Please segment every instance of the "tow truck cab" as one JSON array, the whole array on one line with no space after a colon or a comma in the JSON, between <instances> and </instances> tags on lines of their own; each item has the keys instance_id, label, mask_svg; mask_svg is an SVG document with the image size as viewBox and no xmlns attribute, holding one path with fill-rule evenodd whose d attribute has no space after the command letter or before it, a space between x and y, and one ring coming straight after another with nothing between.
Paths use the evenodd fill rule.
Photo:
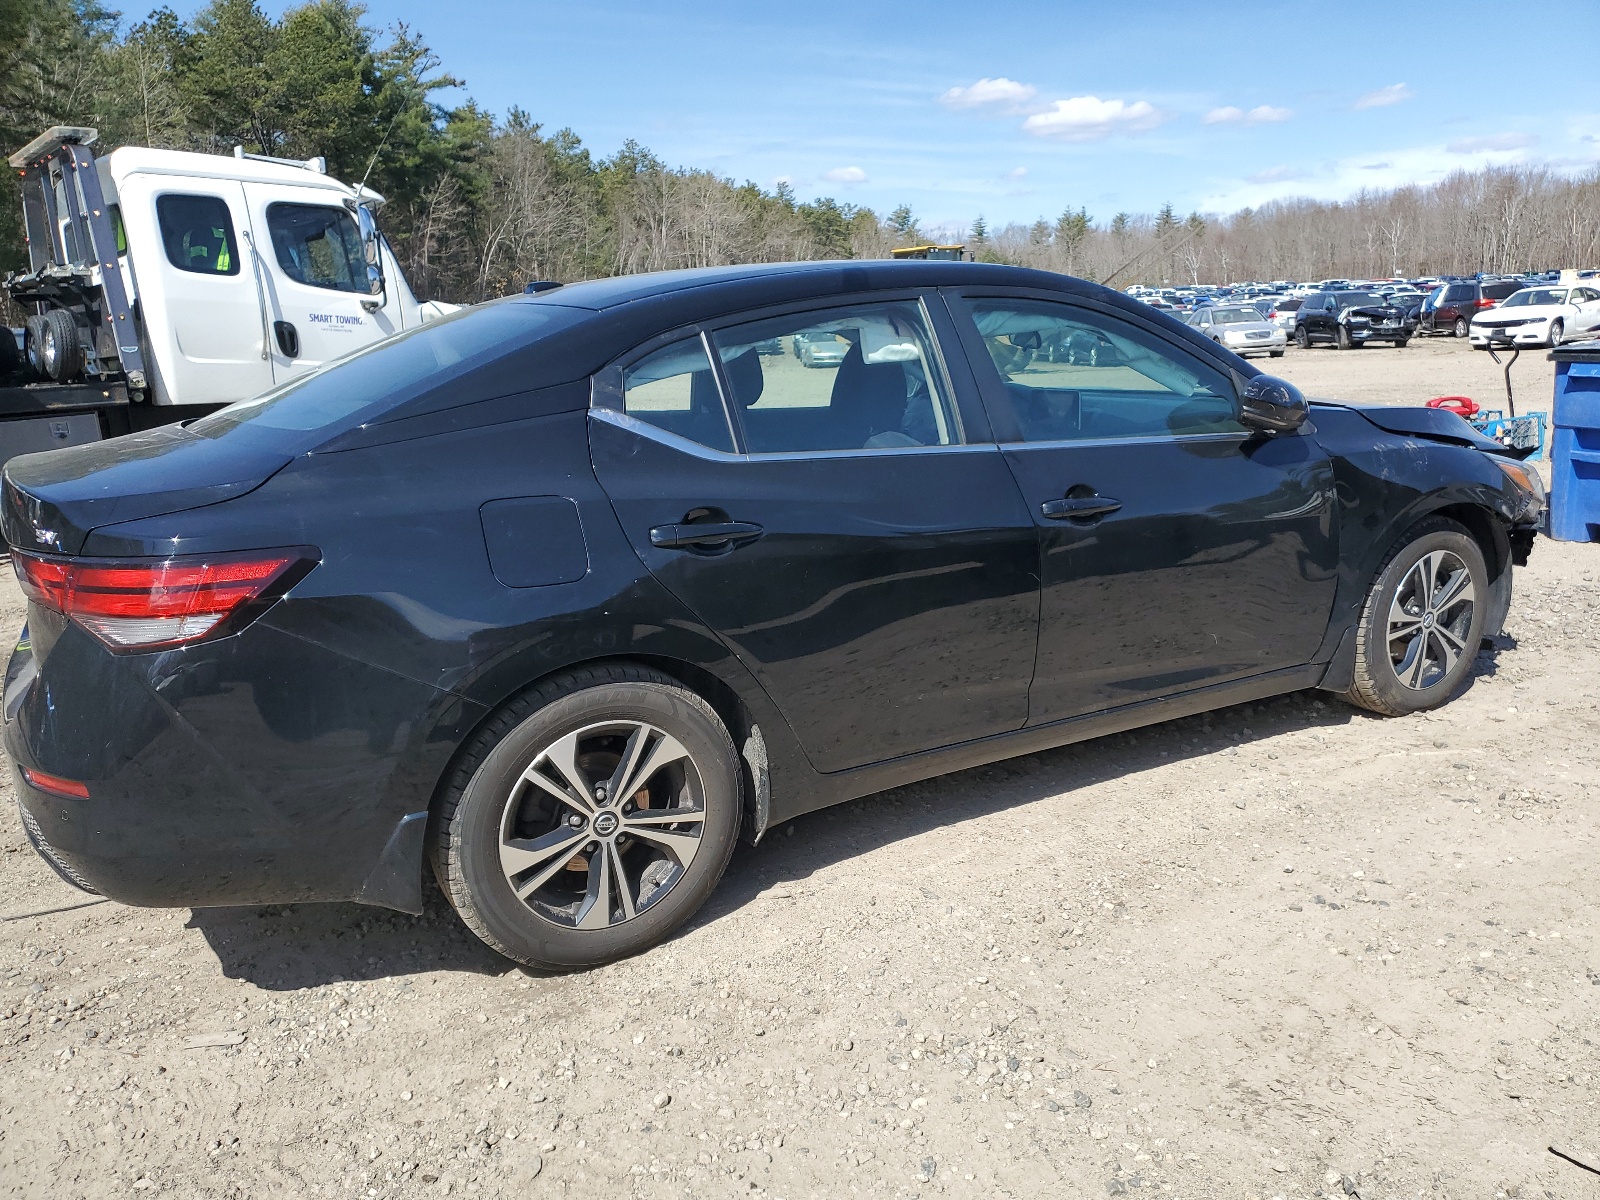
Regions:
<instances>
[{"instance_id":1,"label":"tow truck cab","mask_svg":"<svg viewBox=\"0 0 1600 1200\"><path fill-rule=\"evenodd\" d=\"M79 443L191 417L269 389L332 359L415 325L453 306L419 304L372 216L383 197L328 177L323 159L301 161L124 147L97 159L89 151L97 136L93 129L54 127L9 159L20 174L30 267L5 279L5 290L29 316L19 348L0 338L0 463L18 453Z\"/></svg>"}]
</instances>

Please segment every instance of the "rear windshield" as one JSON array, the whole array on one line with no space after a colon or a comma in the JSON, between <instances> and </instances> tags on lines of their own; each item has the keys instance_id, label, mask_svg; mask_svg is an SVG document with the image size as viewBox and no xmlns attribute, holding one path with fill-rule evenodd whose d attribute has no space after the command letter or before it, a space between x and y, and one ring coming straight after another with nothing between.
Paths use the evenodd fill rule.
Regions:
<instances>
[{"instance_id":1,"label":"rear windshield","mask_svg":"<svg viewBox=\"0 0 1600 1200\"><path fill-rule=\"evenodd\" d=\"M1494 299L1502 299L1522 289L1527 286L1520 282L1505 281L1483 285L1482 291L1485 296Z\"/></svg>"},{"instance_id":2,"label":"rear windshield","mask_svg":"<svg viewBox=\"0 0 1600 1200\"><path fill-rule=\"evenodd\" d=\"M546 304L529 304L513 298L462 310L339 358L255 398L230 405L187 426L192 432L216 438L237 430L253 433L286 448L307 433L330 434L359 424L463 376L489 362L582 320L589 311Z\"/></svg>"}]
</instances>

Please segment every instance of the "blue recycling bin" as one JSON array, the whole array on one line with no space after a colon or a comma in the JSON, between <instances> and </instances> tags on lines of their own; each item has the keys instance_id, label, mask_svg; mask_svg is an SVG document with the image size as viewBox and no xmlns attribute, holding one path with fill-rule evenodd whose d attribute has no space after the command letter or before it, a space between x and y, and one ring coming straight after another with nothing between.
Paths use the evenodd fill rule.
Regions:
<instances>
[{"instance_id":1,"label":"blue recycling bin","mask_svg":"<svg viewBox=\"0 0 1600 1200\"><path fill-rule=\"evenodd\" d=\"M1556 348L1551 354L1556 370L1551 424L1549 536L1558 540L1589 542L1600 541L1600 340Z\"/></svg>"}]
</instances>

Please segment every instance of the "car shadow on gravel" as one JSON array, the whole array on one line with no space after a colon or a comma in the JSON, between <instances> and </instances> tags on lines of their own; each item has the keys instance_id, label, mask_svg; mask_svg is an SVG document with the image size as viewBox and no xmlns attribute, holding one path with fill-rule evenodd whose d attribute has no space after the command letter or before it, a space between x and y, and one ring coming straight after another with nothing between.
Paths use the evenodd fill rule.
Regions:
<instances>
[{"instance_id":1,"label":"car shadow on gravel","mask_svg":"<svg viewBox=\"0 0 1600 1200\"><path fill-rule=\"evenodd\" d=\"M770 830L758 847L741 846L722 883L693 924L708 923L738 909L770 889L801 882L824 866L909 838L1160 765L1221 754L1290 732L1331 728L1361 721L1380 739L1389 719L1359 710L1327 693L1309 690L1162 723L975 768L886 791L796 818ZM1497 654L1515 644L1504 636L1480 652L1460 696L1471 690L1478 678L1495 675Z\"/></svg>"},{"instance_id":2,"label":"car shadow on gravel","mask_svg":"<svg viewBox=\"0 0 1600 1200\"><path fill-rule=\"evenodd\" d=\"M1380 738L1385 719L1363 713L1322 692L1304 691L1019 757L883 792L794 819L770 830L759 847L741 845L721 885L690 926L707 925L741 908L772 887L801 882L821 868L904 839L1163 764L1229 752L1295 730L1330 728L1364 720ZM430 971L502 976L518 967L483 946L461 924L429 877L425 882L425 911L420 917L354 904L315 904L194 909L189 924L211 944L223 973L275 992L338 982L397 978ZM1479 655L1467 686L1496 672L1496 655L1516 644L1504 636Z\"/></svg>"},{"instance_id":3,"label":"car shadow on gravel","mask_svg":"<svg viewBox=\"0 0 1600 1200\"><path fill-rule=\"evenodd\" d=\"M364 905L336 903L193 909L188 927L200 931L212 948L225 976L246 980L268 991L283 991L338 982L387 979L428 972L502 975L516 969L514 964L488 949L465 929L430 879L425 890L425 911L420 917Z\"/></svg>"}]
</instances>

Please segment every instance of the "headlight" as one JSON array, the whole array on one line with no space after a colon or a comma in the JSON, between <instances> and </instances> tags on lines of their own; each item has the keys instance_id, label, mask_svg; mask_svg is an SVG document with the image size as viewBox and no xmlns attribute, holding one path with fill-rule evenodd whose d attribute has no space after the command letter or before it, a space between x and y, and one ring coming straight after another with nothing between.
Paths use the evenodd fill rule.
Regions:
<instances>
[{"instance_id":1,"label":"headlight","mask_svg":"<svg viewBox=\"0 0 1600 1200\"><path fill-rule=\"evenodd\" d=\"M1517 488L1529 497L1529 502L1520 516L1533 517L1546 506L1546 492L1541 476L1532 463L1513 461L1496 456L1494 461Z\"/></svg>"}]
</instances>

